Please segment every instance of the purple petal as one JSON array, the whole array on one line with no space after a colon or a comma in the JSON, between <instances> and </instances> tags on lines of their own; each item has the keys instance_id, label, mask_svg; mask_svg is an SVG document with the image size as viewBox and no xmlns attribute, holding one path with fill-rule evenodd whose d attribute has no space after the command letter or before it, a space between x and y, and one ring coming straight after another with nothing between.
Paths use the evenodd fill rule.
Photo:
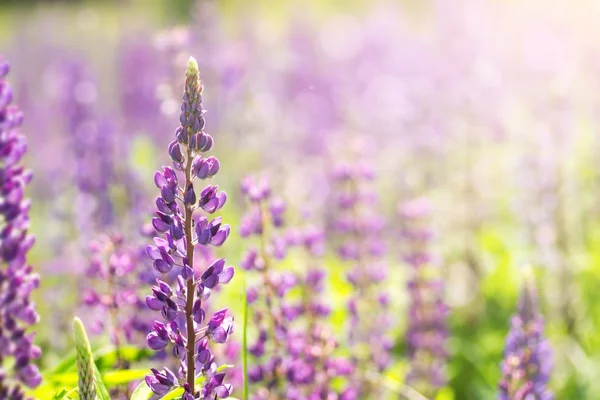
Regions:
<instances>
[{"instance_id":1,"label":"purple petal","mask_svg":"<svg viewBox=\"0 0 600 400\"><path fill-rule=\"evenodd\" d=\"M169 230L171 226L159 218L153 218L152 220L152 224L155 230L159 232L163 233Z\"/></svg>"},{"instance_id":2,"label":"purple petal","mask_svg":"<svg viewBox=\"0 0 600 400\"><path fill-rule=\"evenodd\" d=\"M149 245L147 246L146 247L146 252L151 259L156 260L160 259L162 258L160 250L155 246Z\"/></svg>"},{"instance_id":3,"label":"purple petal","mask_svg":"<svg viewBox=\"0 0 600 400\"><path fill-rule=\"evenodd\" d=\"M155 297L151 296L147 295L149 296L146 296L146 305L151 309L155 311L158 311L162 309L163 305L163 303Z\"/></svg>"},{"instance_id":4,"label":"purple petal","mask_svg":"<svg viewBox=\"0 0 600 400\"><path fill-rule=\"evenodd\" d=\"M235 270L232 266L227 266L229 267L225 268L221 274L219 274L219 283L227 283L233 278Z\"/></svg>"},{"instance_id":5,"label":"purple petal","mask_svg":"<svg viewBox=\"0 0 600 400\"><path fill-rule=\"evenodd\" d=\"M210 244L214 246L220 246L225 242L228 237L230 233L230 226L226 224L210 239Z\"/></svg>"},{"instance_id":6,"label":"purple petal","mask_svg":"<svg viewBox=\"0 0 600 400\"><path fill-rule=\"evenodd\" d=\"M154 266L156 270L162 273L167 273L172 269L172 265L161 259L159 259L154 261Z\"/></svg>"},{"instance_id":7,"label":"purple petal","mask_svg":"<svg viewBox=\"0 0 600 400\"><path fill-rule=\"evenodd\" d=\"M154 176L154 180L155 184L158 188L162 188L162 187L167 185L167 181L162 173L157 171Z\"/></svg>"}]
</instances>

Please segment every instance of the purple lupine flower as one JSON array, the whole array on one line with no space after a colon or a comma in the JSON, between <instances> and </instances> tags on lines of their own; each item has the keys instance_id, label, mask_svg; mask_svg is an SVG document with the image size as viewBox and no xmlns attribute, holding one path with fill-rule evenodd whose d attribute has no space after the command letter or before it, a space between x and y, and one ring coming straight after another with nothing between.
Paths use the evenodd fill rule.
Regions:
<instances>
[{"instance_id":1,"label":"purple lupine flower","mask_svg":"<svg viewBox=\"0 0 600 400\"><path fill-rule=\"evenodd\" d=\"M375 173L370 165L359 162L336 165L332 178L334 183L333 198L336 213L331 228L339 257L348 264L347 279L354 289L348 301L349 320L348 341L352 347L352 355L356 364L362 366L371 365L379 371L383 371L389 363L390 340L386 335L390 322L387 313L387 302L382 302L377 299L383 296L381 285L387 274L387 267L382 259L386 249L381 236L384 225L382 218L378 216L376 211L377 197L369 186L375 178ZM354 388L359 398L375 396L380 389L372 385L356 380ZM374 314L373 309L382 310Z\"/></svg>"},{"instance_id":2,"label":"purple lupine flower","mask_svg":"<svg viewBox=\"0 0 600 400\"><path fill-rule=\"evenodd\" d=\"M162 88L157 88L157 83L163 76L170 59L168 55L160 54L148 40L149 32L139 32L135 34L130 34L123 38L117 50L117 64L118 70L117 74L120 102L119 110L122 110L123 127L127 132L142 133L158 140L162 131L167 127L168 120L161 112L161 105L156 92L162 92ZM170 112L169 117L175 116L178 106L176 96L173 96L169 104Z\"/></svg>"},{"instance_id":3,"label":"purple lupine flower","mask_svg":"<svg viewBox=\"0 0 600 400\"><path fill-rule=\"evenodd\" d=\"M293 247L304 247L312 260L322 255L324 234L321 230L309 228L304 230L292 229L285 230L285 204L282 199L273 196L266 180L259 181L247 177L242 183L242 190L250 207L242 218L240 229L241 237L257 237L258 248L249 248L244 256L243 267L254 273L256 282L247 289L247 298L253 312L252 317L258 330L256 341L250 346L249 351L253 358L253 367L249 372L249 379L257 389L252 398L256 399L269 398L303 399L310 398L338 399L340 394L330 384L333 378L350 375L354 369L347 359L333 356L337 343L323 318L329 316L330 308L319 299L325 276L323 269L311 268L305 275L288 271L276 271L276 262L285 258L289 249ZM286 294L293 288L299 288L304 292L302 298L294 301L287 298Z\"/></svg>"},{"instance_id":4,"label":"purple lupine flower","mask_svg":"<svg viewBox=\"0 0 600 400\"><path fill-rule=\"evenodd\" d=\"M22 386L33 388L39 385L42 377L33 361L41 356L41 349L33 344L34 333L27 333L27 328L38 321L35 305L31 300L31 292L39 286L39 277L26 262L27 253L34 243L34 238L28 231L30 201L24 197L25 186L32 180L32 174L19 163L27 149L25 138L19 133L19 128L23 121L23 115L17 107L11 104L13 97L12 88L5 79L9 71L9 65L0 59L0 188L0 211L2 223L0 227L0 399L19 400L25 398ZM12 371L7 370L6 362L13 358Z\"/></svg>"},{"instance_id":5,"label":"purple lupine flower","mask_svg":"<svg viewBox=\"0 0 600 400\"><path fill-rule=\"evenodd\" d=\"M519 301L517 314L511 319L511 328L506 338L504 357L502 364L502 371L503 377L499 384L499 393L497 399L502 400L552 400L554 396L547 386L553 367L552 349L549 342L544 336L543 332L544 326L543 319L540 313L535 286L532 279L528 279L522 289Z\"/></svg>"},{"instance_id":6,"label":"purple lupine flower","mask_svg":"<svg viewBox=\"0 0 600 400\"><path fill-rule=\"evenodd\" d=\"M114 138L115 128L107 120L99 121L94 111L98 88L94 81L89 77L84 65L78 61L65 64L62 108L66 118L65 125L65 131L69 135L68 142L71 147L75 164L74 169L74 178L80 197L77 202L77 223L80 231L86 232L93 228L109 226L113 221L114 215L113 204L110 195L110 183L114 180L115 148Z\"/></svg>"},{"instance_id":7,"label":"purple lupine flower","mask_svg":"<svg viewBox=\"0 0 600 400\"><path fill-rule=\"evenodd\" d=\"M89 244L89 262L85 272L87 277L93 283L83 296L83 304L93 310L94 319L91 325L95 333L108 332L111 340L117 351L117 363L116 367L125 368L120 357L119 349L123 343L141 344L151 327L151 321L145 300L139 294L140 287L145 287L149 279L147 271L139 271L145 266L147 258L139 246L128 244L122 234L101 235Z\"/></svg>"},{"instance_id":8,"label":"purple lupine flower","mask_svg":"<svg viewBox=\"0 0 600 400\"><path fill-rule=\"evenodd\" d=\"M193 180L209 178L195 173L193 166L199 164L200 154L209 151L213 145L213 138L202 130L205 124L202 103L202 91L197 62L191 57L188 63L180 117L180 125L176 132L176 139L169 146L169 154L173 162L173 168L167 166L155 174L154 181L160 192L160 196L156 201L157 210L152 226L164 236L154 238L154 244L146 247L147 254L153 260L154 268L162 274L177 271L177 287L173 288L165 282L157 281L146 301L149 308L160 312L164 322L155 321L152 331L147 336L148 347L158 351L173 343L173 354L180 361L179 376L183 382L162 378L155 372L145 380L153 391L160 395L174 386L183 385L185 398L211 399L230 396L231 387L223 382L223 374L216 374L216 362L208 347L209 342L224 343L234 331L233 317L227 317L227 309L217 311L209 320L204 302L218 285L227 283L233 278L234 270L221 259L215 261L199 276L195 274L194 261L196 246L221 246L227 237L231 228L218 217L208 220L210 215L222 208L227 196L214 185L208 185L197 194L193 184ZM196 373L202 374L206 378L203 389L195 388ZM205 211L203 216L194 216L194 212L200 208ZM210 167L212 175L216 174L216 169ZM180 183L178 175L182 175L184 181ZM218 165L217 161L212 161L211 166Z\"/></svg>"},{"instance_id":9,"label":"purple lupine flower","mask_svg":"<svg viewBox=\"0 0 600 400\"><path fill-rule=\"evenodd\" d=\"M403 225L402 236L405 247L404 256L404 261L410 268L410 277L408 283L408 290L410 301L406 339L408 351L411 361L411 368L406 380L421 393L429 398L433 398L438 390L446 384L445 365L447 356L446 339L448 335L446 322L448 309L443 300L443 282L439 276L437 263L430 251L430 245L432 233L428 225L428 219L430 212L430 204L427 198L415 198L401 205L400 210L401 221Z\"/></svg>"},{"instance_id":10,"label":"purple lupine flower","mask_svg":"<svg viewBox=\"0 0 600 400\"><path fill-rule=\"evenodd\" d=\"M279 294L282 298L289 286L284 284L285 278L272 269L272 263L275 247L267 229L271 228L271 216L269 212L269 206L271 199L270 187L265 179L258 181L251 177L247 177L242 181L241 188L242 193L249 203L249 209L242 217L240 224L240 235L245 238L255 236L260 238L260 244L259 248L250 247L243 256L242 266L245 270L258 272L260 278L259 289L250 288L249 292L256 291L256 295L252 302L254 304L259 297L264 304L264 309L256 310L253 315L258 331L257 339L249 348L249 353L253 355L256 360L252 369L249 373L249 378L252 383L264 382L266 388L259 390L266 393L257 393L258 398L271 395L280 395L280 386L282 378L281 365L282 349L284 345L283 341L287 333L287 327L283 311L278 301ZM286 250L280 248L279 253Z\"/></svg>"}]
</instances>

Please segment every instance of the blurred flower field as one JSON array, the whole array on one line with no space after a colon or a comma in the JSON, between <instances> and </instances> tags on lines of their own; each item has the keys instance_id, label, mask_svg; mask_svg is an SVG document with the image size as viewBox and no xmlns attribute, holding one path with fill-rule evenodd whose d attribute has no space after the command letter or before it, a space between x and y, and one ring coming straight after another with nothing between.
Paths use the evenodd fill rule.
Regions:
<instances>
[{"instance_id":1,"label":"blurred flower field","mask_svg":"<svg viewBox=\"0 0 600 400\"><path fill-rule=\"evenodd\" d=\"M356 399L505 400L595 399L600 397L600 146L600 52L597 2L469 0L278 1L198 0L190 1L131 0L127 1L0 1L0 399L161 399L351 400Z\"/></svg>"}]
</instances>

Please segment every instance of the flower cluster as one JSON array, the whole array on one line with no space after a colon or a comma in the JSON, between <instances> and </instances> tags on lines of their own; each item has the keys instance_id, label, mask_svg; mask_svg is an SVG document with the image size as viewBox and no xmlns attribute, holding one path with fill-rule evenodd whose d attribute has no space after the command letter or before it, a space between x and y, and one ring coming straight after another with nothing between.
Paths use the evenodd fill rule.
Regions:
<instances>
[{"instance_id":1,"label":"flower cluster","mask_svg":"<svg viewBox=\"0 0 600 400\"><path fill-rule=\"evenodd\" d=\"M548 341L543 335L544 323L539 311L536 290L533 283L530 279L523 287L518 306L518 313L512 318L510 331L506 339L504 359L502 366L503 377L499 385L498 400L525 400L529 399L544 400L552 400L554 397L547 387L553 366L552 350Z\"/></svg>"},{"instance_id":2,"label":"flower cluster","mask_svg":"<svg viewBox=\"0 0 600 400\"><path fill-rule=\"evenodd\" d=\"M349 400L357 399L354 387L336 389L332 384L332 380L341 377L347 377L354 373L354 366L349 359L335 355L338 344L326 321L330 314L330 307L322 302L319 298L324 286L325 273L321 268L309 269L297 282L303 292L301 301L297 304L284 305L285 313L291 324L286 341L286 356L283 362L288 385L284 398L297 400L314 399Z\"/></svg>"},{"instance_id":3,"label":"flower cluster","mask_svg":"<svg viewBox=\"0 0 600 400\"><path fill-rule=\"evenodd\" d=\"M348 360L334 356L337 343L323 319L329 315L331 309L318 298L323 288L325 273L321 268L312 268L304 275L289 271L283 272L277 271L275 263L284 259L293 247L303 247L312 259L322 255L324 234L319 229L293 230L283 231L284 225L285 204L281 199L271 196L271 189L265 180L258 182L251 178L243 180L242 191L250 206L242 221L240 231L242 237L256 236L260 244L259 248L249 248L243 257L242 268L256 273L257 281L247 291L247 299L258 331L256 341L248 348L254 362L249 372L249 379L257 388L252 398L257 400L268 399L336 399L340 398L351 399L348 395L341 394L329 384L333 378L352 374L353 368ZM288 298L291 289L303 291L299 299Z\"/></svg>"},{"instance_id":4,"label":"flower cluster","mask_svg":"<svg viewBox=\"0 0 600 400\"><path fill-rule=\"evenodd\" d=\"M360 366L372 365L379 371L383 371L389 363L390 340L385 335L390 322L387 315L388 297L381 289L381 282L386 278L387 268L384 262L385 248L381 235L385 223L376 213L377 196L369 185L375 178L375 173L369 165L358 163L337 165L332 176L334 187L333 193L336 213L331 229L333 233L332 237L337 240L336 246L339 257L348 264L347 279L353 287L353 292L348 302L349 320L348 341L352 347L354 361ZM373 396L379 389L367 383L367 379L364 377L355 381L358 398ZM381 310L375 314L374 309Z\"/></svg>"},{"instance_id":5,"label":"flower cluster","mask_svg":"<svg viewBox=\"0 0 600 400\"><path fill-rule=\"evenodd\" d=\"M111 339L117 350L117 366L122 367L118 352L120 346L124 343L139 344L141 334L144 338L150 329L151 324L144 299L139 294L140 289L148 280L146 271L139 271L146 259L139 246L133 246L126 243L123 235L118 234L103 235L92 241L89 247L90 259L86 269L86 274L94 283L84 296L83 303L94 310L95 319L93 327L95 332L108 331Z\"/></svg>"},{"instance_id":6,"label":"flower cluster","mask_svg":"<svg viewBox=\"0 0 600 400\"><path fill-rule=\"evenodd\" d=\"M71 146L75 163L73 170L75 183L79 191L79 197L76 206L78 229L85 233L94 228L109 226L114 220L114 207L110 194L110 183L115 179L114 128L106 121L100 122L94 112L94 104L96 100L98 88L92 79L88 75L83 64L79 62L72 61L64 64L63 112L66 118L65 131L70 135L68 141Z\"/></svg>"},{"instance_id":7,"label":"flower cluster","mask_svg":"<svg viewBox=\"0 0 600 400\"><path fill-rule=\"evenodd\" d=\"M25 187L31 180L32 174L19 163L27 148L24 138L18 130L23 121L23 115L16 106L11 106L13 92L5 78L9 70L9 65L0 59L0 213L1 217L0 224L0 399L19 400L25 398L21 385L33 388L39 385L42 378L33 360L40 357L42 351L33 342L34 334L27 334L27 328L37 322L39 318L31 298L32 290L39 286L39 276L33 272L26 259L27 253L34 243L34 238L28 231L30 202L24 196ZM8 364L12 366L12 374L6 369Z\"/></svg>"},{"instance_id":8,"label":"flower cluster","mask_svg":"<svg viewBox=\"0 0 600 400\"><path fill-rule=\"evenodd\" d=\"M158 395L164 395L175 386L183 386L185 400L199 398L204 399L225 398L230 395L232 387L224 382L225 373L218 372L214 356L209 347L209 342L224 343L234 331L233 317L227 317L227 309L219 310L207 321L204 301L219 284L229 283L234 274L233 267L227 266L224 259L217 259L201 274L195 274L194 257L197 246L221 246L229 235L230 227L219 216L210 220L206 217L222 208L226 200L226 194L215 185L207 185L197 196L193 181L197 179L203 180L215 176L219 169L219 161L214 157L203 157L199 154L209 151L213 145L213 138L202 130L205 124L202 103L202 91L197 62L191 57L187 69L179 127L176 132L176 139L167 147L174 167L163 167L162 171L155 174L154 181L162 194L156 199L156 216L152 221L155 230L162 233L164 237L154 237L154 245L147 246L147 253L153 261L154 269L163 274L170 273L174 269L178 270L176 289L158 278L152 289L152 295L146 297L146 304L151 310L160 311L163 321L155 321L147 339L148 346L154 350L164 350L169 344L173 344L173 355L181 362L177 375L166 367L161 371L152 368L152 374L146 377L147 385ZM205 377L204 386L198 391L195 381L197 373ZM193 216L198 209L204 210L205 215ZM179 184L178 172L183 176L184 183ZM178 376L183 380L183 385L179 381Z\"/></svg>"},{"instance_id":9,"label":"flower cluster","mask_svg":"<svg viewBox=\"0 0 600 400\"><path fill-rule=\"evenodd\" d=\"M446 378L444 368L447 356L446 339L448 335L446 323L448 309L443 300L443 281L439 275L438 265L430 251L430 245L432 233L428 225L428 219L430 212L430 204L427 198L416 198L403 203L400 208L400 213L402 225L402 236L405 249L404 256L404 262L411 268L407 287L410 300L406 339L408 351L411 361L411 369L407 377L407 382L429 398L433 398L438 390L446 384Z\"/></svg>"},{"instance_id":10,"label":"flower cluster","mask_svg":"<svg viewBox=\"0 0 600 400\"><path fill-rule=\"evenodd\" d=\"M280 260L285 257L287 249L285 237L269 237L268 228L281 228L284 223L285 204L279 199L271 197L271 190L266 180L257 181L249 176L242 183L241 187L243 195L251 206L242 218L240 225L240 235L245 238L255 236L259 238L259 248L250 247L242 257L241 267L248 271L257 271L260 277L259 285L247 288L247 301L253 309L252 317L258 330L256 341L248 349L255 362L248 374L251 383L263 383L252 398L259 399L278 398L281 394L281 382L284 377L284 372L281 367L284 343L288 332L282 307L278 302L296 283L296 277L291 273L279 273L272 268L272 260ZM260 299L264 306L260 311L254 305Z\"/></svg>"}]
</instances>

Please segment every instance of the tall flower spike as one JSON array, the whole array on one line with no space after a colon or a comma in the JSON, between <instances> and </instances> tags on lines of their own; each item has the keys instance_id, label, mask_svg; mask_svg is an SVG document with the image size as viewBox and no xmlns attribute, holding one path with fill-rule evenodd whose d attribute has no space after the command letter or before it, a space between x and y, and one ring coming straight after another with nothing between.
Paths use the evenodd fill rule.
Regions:
<instances>
[{"instance_id":1,"label":"tall flower spike","mask_svg":"<svg viewBox=\"0 0 600 400\"><path fill-rule=\"evenodd\" d=\"M503 377L499 385L498 400L525 400L529 399L552 400L554 396L547 386L553 366L552 350L548 341L543 334L543 319L539 311L536 289L532 278L528 277L522 289L519 301L517 314L512 317L511 328L506 339L504 359L502 363L502 371Z\"/></svg>"},{"instance_id":2,"label":"tall flower spike","mask_svg":"<svg viewBox=\"0 0 600 400\"><path fill-rule=\"evenodd\" d=\"M229 225L222 223L221 217L210 219L210 215L222 208L226 200L226 192L219 191L217 185L208 185L200 191L195 190L193 181L211 178L217 174L219 164L215 157L202 158L200 154L209 151L213 145L213 138L203 131L205 124L202 103L202 91L197 62L191 57L187 68L180 117L180 125L175 132L176 138L169 144L168 153L173 163L173 168L166 166L154 175L154 182L160 190L160 197L156 200L157 216L152 222L155 229L164 235L154 238L154 244L147 246L147 253L154 263L155 268L159 273L177 272L178 289L174 289L160 280L152 289L152 294L146 298L146 303L150 309L161 312L163 322L155 321L152 331L147 336L148 346L154 350L161 350L172 344L174 353L181 365L179 372L184 392L183 398L215 399L228 397L232 390L231 385L224 383L224 374L216 374L216 363L208 348L208 342L224 343L234 331L233 317L227 317L227 309L218 311L208 319L204 302L218 285L227 283L233 278L234 270L221 259L215 261L203 271L194 266L196 246L221 246L226 240L230 231ZM169 369L159 371L154 369L145 381L157 395L163 395L181 383ZM195 387L197 372L205 377L204 387L200 389ZM193 217L197 209L203 209L205 216Z\"/></svg>"},{"instance_id":3,"label":"tall flower spike","mask_svg":"<svg viewBox=\"0 0 600 400\"><path fill-rule=\"evenodd\" d=\"M84 63L76 61L71 61L64 64L64 86L61 91L63 95L62 113L66 118L64 130L69 135L68 142L71 147L73 160L75 164L73 170L73 178L82 200L76 210L77 216L76 221L77 227L85 238L89 232L100 227L108 227L114 220L114 206L110 194L110 186L116 177L114 168L115 160L115 130L108 121L100 121L95 114L94 109L96 86L93 80L88 75Z\"/></svg>"},{"instance_id":4,"label":"tall flower spike","mask_svg":"<svg viewBox=\"0 0 600 400\"><path fill-rule=\"evenodd\" d=\"M381 283L387 276L387 267L384 260L385 248L382 237L384 222L377 212L377 195L370 186L375 177L375 173L371 165L363 161L365 157L361 148L356 161L336 165L332 178L334 185L332 193L335 204L331 238L336 241L338 256L348 265L346 277L353 289L347 304L349 317L348 338L354 362L357 366L357 374L364 375L369 365L380 372L384 370L389 362L390 340L386 337L389 324L387 296L382 292ZM358 398L380 397L382 388L369 382L363 375L354 380L354 392ZM373 313L374 308L382 311Z\"/></svg>"},{"instance_id":5,"label":"tall flower spike","mask_svg":"<svg viewBox=\"0 0 600 400\"><path fill-rule=\"evenodd\" d=\"M85 271L90 283L90 288L84 292L82 299L83 303L93 317L90 321L93 333L107 333L115 347L116 359L115 368L128 368L128 363L122 359L120 349L123 344L128 343L141 346L152 324L154 314L146 308L146 303L139 293L141 287L146 287L148 283L154 283L158 274L151 270L144 269L148 261L143 248L138 244L132 245L126 241L124 235L115 233L110 235L101 235L89 243L89 261Z\"/></svg>"},{"instance_id":6,"label":"tall flower spike","mask_svg":"<svg viewBox=\"0 0 600 400\"><path fill-rule=\"evenodd\" d=\"M26 334L27 328L38 321L35 305L31 300L31 292L39 286L39 276L32 272L32 267L27 264L27 253L34 243L34 238L29 232L29 219L28 214L30 203L24 196L25 187L30 181L33 175L19 163L27 148L24 137L17 130L23 121L23 115L16 106L11 106L13 92L5 77L9 70L9 65L0 59L0 287L0 399L24 399L22 385L33 388L40 384L41 376L33 360L40 357L41 350L33 344L33 334ZM7 365L12 365L12 372L7 369ZM10 362L11 357L16 362Z\"/></svg>"},{"instance_id":7,"label":"tall flower spike","mask_svg":"<svg viewBox=\"0 0 600 400\"><path fill-rule=\"evenodd\" d=\"M250 177L243 180L242 189L249 206L241 221L241 235L249 240L254 236L258 246L249 248L243 259L243 267L251 272L247 275L254 278L253 285L247 291L247 300L252 311L251 317L257 330L256 340L249 349L252 361L249 379L256 391L256 398L281 399L346 399L337 386L331 384L332 380L351 374L354 370L349 360L334 356L337 344L329 328L323 319L329 314L329 307L320 301L319 297L325 275L323 270L312 268L305 274L277 270L277 261L284 259L291 247L304 247L312 264L321 253L324 236L322 231L313 229L301 230L288 228L285 232L285 203L280 199L272 196L266 180L256 181ZM303 289L302 299L288 298L287 293L294 289Z\"/></svg>"},{"instance_id":8,"label":"tall flower spike","mask_svg":"<svg viewBox=\"0 0 600 400\"><path fill-rule=\"evenodd\" d=\"M427 198L417 198L404 203L400 208L401 221L403 225L402 238L405 246L404 261L410 268L410 278L408 282L408 291L410 298L408 325L406 336L407 347L411 360L411 369L407 377L407 382L428 398L434 398L437 391L447 383L444 369L447 356L446 344L447 330L446 322L448 309L443 300L443 282L439 275L438 264L432 255L430 249L432 233L429 227L428 219L430 212L430 205Z\"/></svg>"}]
</instances>

